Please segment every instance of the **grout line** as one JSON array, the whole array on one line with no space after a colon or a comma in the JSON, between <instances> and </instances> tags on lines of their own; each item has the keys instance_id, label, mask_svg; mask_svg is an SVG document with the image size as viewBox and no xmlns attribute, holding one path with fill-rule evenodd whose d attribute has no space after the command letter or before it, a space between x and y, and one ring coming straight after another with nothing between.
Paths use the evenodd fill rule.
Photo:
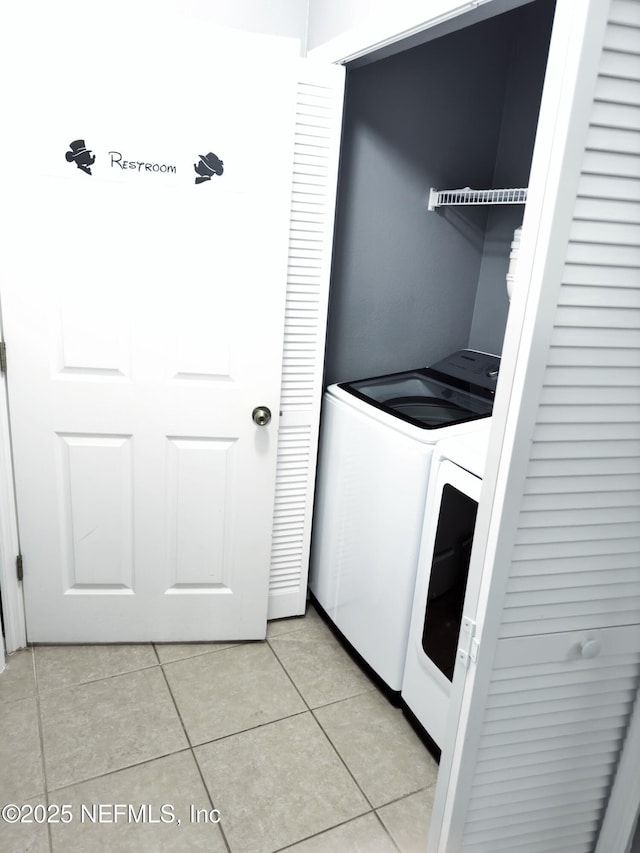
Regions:
<instances>
[{"instance_id":1,"label":"grout line","mask_svg":"<svg viewBox=\"0 0 640 853\"><path fill-rule=\"evenodd\" d=\"M171 666L175 664L179 664L183 662L182 660L174 661L169 661L161 665L162 671L187 737L191 748L202 746L219 741L241 734L245 732L252 731L277 722L309 712L311 709L298 689L293 680L282 664L277 655L269 645L266 640L262 641L247 641L254 644L264 646L272 653L305 706L302 710L295 711L291 713L287 713L274 719L269 720L221 735L202 742L193 743L187 732L175 698L169 684L165 669L167 665ZM230 647L227 650L231 651L234 647Z\"/></svg>"},{"instance_id":2,"label":"grout line","mask_svg":"<svg viewBox=\"0 0 640 853\"><path fill-rule=\"evenodd\" d=\"M156 647L155 649L160 665L166 665L180 663L198 657L230 650L237 647L264 641L249 640L244 641L230 641L227 643L220 640L220 648L216 648L199 651L189 655L169 660L161 660ZM170 643L153 643L154 647L158 645L185 645L198 646L197 642L192 643ZM209 641L213 643L218 641Z\"/></svg>"},{"instance_id":3,"label":"grout line","mask_svg":"<svg viewBox=\"0 0 640 853\"><path fill-rule=\"evenodd\" d=\"M185 723L168 680L167 675L162 665L160 663L160 670L176 712L179 719L185 735L189 749L192 749L193 745L185 724Z\"/></svg>"},{"instance_id":4,"label":"grout line","mask_svg":"<svg viewBox=\"0 0 640 853\"><path fill-rule=\"evenodd\" d=\"M352 823L361 818L371 814L375 815L375 810L370 810L340 822L318 832L304 837L290 844L276 850L275 853L284 853L284 851L290 850L299 844L314 838L318 838L325 834L330 832L335 829Z\"/></svg>"},{"instance_id":5,"label":"grout line","mask_svg":"<svg viewBox=\"0 0 640 853\"><path fill-rule=\"evenodd\" d=\"M320 707L326 707L355 697L372 691L373 690L380 692L376 685L371 681L359 665L357 661L352 661L358 669L368 679L368 686L364 688L359 692L347 697L343 697L318 706L311 706L304 696L293 678L289 673L286 666L279 656L275 648L271 645L271 641L268 637L266 641L287 676L305 704L311 712ZM294 631L271 638L277 641L283 637L287 637L304 629L304 624ZM318 618L325 628L328 636L332 637L330 629L326 627L317 613L314 609ZM348 659L353 660L350 655ZM347 654L346 650L342 650Z\"/></svg>"},{"instance_id":6,"label":"grout line","mask_svg":"<svg viewBox=\"0 0 640 853\"><path fill-rule=\"evenodd\" d=\"M388 805L395 803L408 797L426 790L434 786L437 782L437 775L436 779L431 783L405 793L389 801L376 806L372 803L372 809L374 810L383 808ZM370 801L368 797L351 772L348 766L342 757L337 747L333 743L329 734L325 730L321 722L315 714L315 710L321 710L327 706L320 706L318 709L312 710L314 718L330 743L345 765L350 774L369 803ZM342 699L341 702L349 701L349 699Z\"/></svg>"},{"instance_id":7,"label":"grout line","mask_svg":"<svg viewBox=\"0 0 640 853\"><path fill-rule=\"evenodd\" d=\"M32 654L32 662L36 701L41 754L41 759L43 775L43 780L46 792L48 790L47 779L45 755L44 744L44 739L40 697L37 672L35 650Z\"/></svg>"},{"instance_id":8,"label":"grout line","mask_svg":"<svg viewBox=\"0 0 640 853\"><path fill-rule=\"evenodd\" d=\"M55 794L68 788L79 786L120 773L149 764L156 761L189 751L189 746L175 751L145 759L136 763L110 770L104 773L70 782L58 787L49 789L48 793Z\"/></svg>"},{"instance_id":9,"label":"grout line","mask_svg":"<svg viewBox=\"0 0 640 853\"><path fill-rule=\"evenodd\" d=\"M374 808L382 809L388 806L399 802L411 796L425 792L434 787L437 783L437 778L435 781L427 785L421 787L417 789L401 795Z\"/></svg>"},{"instance_id":10,"label":"grout line","mask_svg":"<svg viewBox=\"0 0 640 853\"><path fill-rule=\"evenodd\" d=\"M47 810L50 802L49 797L45 755L43 725L42 718L40 696L36 662L36 651L33 647L31 652L36 704L40 747L41 763L42 767L44 790L44 796ZM47 820L47 832L49 851L52 853L53 847L51 824Z\"/></svg>"},{"instance_id":11,"label":"grout line","mask_svg":"<svg viewBox=\"0 0 640 853\"><path fill-rule=\"evenodd\" d=\"M203 772L198 761L193 748L191 748L190 751L195 764L206 794L212 808L216 808L213 797L204 777ZM228 853L231 853L231 848L222 824L223 824L224 814L220 811L220 822L217 826L221 834Z\"/></svg>"},{"instance_id":12,"label":"grout line","mask_svg":"<svg viewBox=\"0 0 640 853\"><path fill-rule=\"evenodd\" d=\"M309 709L314 712L340 704L358 698L374 691L386 699L378 688L374 684L372 687L366 688L361 691L348 696L341 697L322 704L315 705Z\"/></svg>"},{"instance_id":13,"label":"grout line","mask_svg":"<svg viewBox=\"0 0 640 853\"><path fill-rule=\"evenodd\" d=\"M139 668L113 673L95 678L91 678L87 680L62 685L58 687L44 689L40 691L41 695L46 696L66 690L68 690L103 681L128 675L139 672L143 672L155 668L161 664L154 663Z\"/></svg>"},{"instance_id":14,"label":"grout line","mask_svg":"<svg viewBox=\"0 0 640 853\"><path fill-rule=\"evenodd\" d=\"M291 682L301 697L319 728L358 789L362 794L365 800L370 805L371 810L375 812L375 807L359 783L344 759L317 717L315 711L324 708L343 703L362 695L374 691L381 695L381 692L373 682L369 681L369 686L353 696L343 697L316 707L311 707L296 685L292 677L288 672L284 664L280 659L275 649L270 646L273 653L277 659ZM362 671L356 661L354 661L360 670ZM330 629L326 629L330 634ZM385 826L385 832L388 833Z\"/></svg>"},{"instance_id":15,"label":"grout line","mask_svg":"<svg viewBox=\"0 0 640 853\"><path fill-rule=\"evenodd\" d=\"M309 618L309 607L304 614L300 616L289 617L268 621L267 626L267 633L264 640L278 639L300 631L305 629L305 622L302 620ZM291 624L291 628L269 637L269 624L275 625L280 622L285 623L289 622ZM312 621L313 617L309 620Z\"/></svg>"},{"instance_id":16,"label":"grout line","mask_svg":"<svg viewBox=\"0 0 640 853\"><path fill-rule=\"evenodd\" d=\"M375 811L376 816L394 843L399 849L399 844L396 843L389 829L388 830L379 814L379 810L408 798L417 794L423 793L434 787L437 783L437 778L434 782L419 789L399 797L389 802L377 807ZM432 810L429 815L429 818L423 842L426 845L432 817Z\"/></svg>"},{"instance_id":17,"label":"grout line","mask_svg":"<svg viewBox=\"0 0 640 853\"><path fill-rule=\"evenodd\" d=\"M160 663L160 668L172 701L182 726L188 745L188 749L195 764L206 794L212 809L216 807L194 750L194 746L188 733L187 728L179 708L163 666ZM217 826L222 836L223 841L227 849L228 853L231 853L231 849L222 825L222 819Z\"/></svg>"},{"instance_id":18,"label":"grout line","mask_svg":"<svg viewBox=\"0 0 640 853\"><path fill-rule=\"evenodd\" d=\"M194 745L187 730L187 728L170 685L167 675L161 663L160 668L176 711L181 723L186 738L189 745L189 750L194 761L199 775L212 808L216 808L213 799L205 780L194 750ZM230 847L223 829L220 822L218 826L228 851L230 852Z\"/></svg>"},{"instance_id":19,"label":"grout line","mask_svg":"<svg viewBox=\"0 0 640 853\"><path fill-rule=\"evenodd\" d=\"M267 640L266 642L268 647L283 671L308 711L312 710L309 704L293 679L275 650Z\"/></svg>"},{"instance_id":20,"label":"grout line","mask_svg":"<svg viewBox=\"0 0 640 853\"><path fill-rule=\"evenodd\" d=\"M380 825L393 846L401 853L400 848L391 834L389 830L382 820L376 809L374 809L374 814L377 820Z\"/></svg>"},{"instance_id":21,"label":"grout line","mask_svg":"<svg viewBox=\"0 0 640 853\"><path fill-rule=\"evenodd\" d=\"M311 713L320 730L338 757L340 761L345 768L351 778L358 789L362 794L365 800L370 805L371 810L375 810L375 807L359 783L351 770L335 745L312 710Z\"/></svg>"},{"instance_id":22,"label":"grout line","mask_svg":"<svg viewBox=\"0 0 640 853\"><path fill-rule=\"evenodd\" d=\"M224 741L230 738L250 732L256 731L262 728L276 724L284 721L290 719L310 713L309 709L304 709L273 720L266 721L257 725L236 731L198 743L193 745L193 749Z\"/></svg>"}]
</instances>

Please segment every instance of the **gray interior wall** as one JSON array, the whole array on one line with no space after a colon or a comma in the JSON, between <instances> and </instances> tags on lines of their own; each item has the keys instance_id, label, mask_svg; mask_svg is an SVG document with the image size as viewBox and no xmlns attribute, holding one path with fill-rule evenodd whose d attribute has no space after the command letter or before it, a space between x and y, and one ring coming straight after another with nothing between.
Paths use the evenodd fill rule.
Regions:
<instances>
[{"instance_id":1,"label":"gray interior wall","mask_svg":"<svg viewBox=\"0 0 640 853\"><path fill-rule=\"evenodd\" d=\"M435 360L468 343L483 249L486 212L483 208L451 208L429 213L426 208L429 187L490 186L493 175L509 56L502 47L508 42L507 16L501 16L349 73L348 78L326 357L326 383L416 367Z\"/></svg>"},{"instance_id":2,"label":"gray interior wall","mask_svg":"<svg viewBox=\"0 0 640 853\"><path fill-rule=\"evenodd\" d=\"M539 0L508 16L519 23L513 27L509 47L511 55L501 128L492 187L527 187L545 71L555 0ZM522 205L489 208L483 254L469 341L470 348L501 354L509 306L505 277L508 269L510 248L514 230L522 224L524 209Z\"/></svg>"}]
</instances>

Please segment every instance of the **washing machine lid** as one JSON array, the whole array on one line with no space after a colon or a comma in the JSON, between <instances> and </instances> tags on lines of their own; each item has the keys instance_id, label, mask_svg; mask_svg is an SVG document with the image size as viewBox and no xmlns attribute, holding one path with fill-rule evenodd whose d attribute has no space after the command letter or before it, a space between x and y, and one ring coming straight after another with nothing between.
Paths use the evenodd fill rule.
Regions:
<instances>
[{"instance_id":1,"label":"washing machine lid","mask_svg":"<svg viewBox=\"0 0 640 853\"><path fill-rule=\"evenodd\" d=\"M340 388L391 415L424 429L435 429L466 422L491 415L499 362L499 357L464 350L457 353L431 367L397 373L339 384Z\"/></svg>"}]
</instances>

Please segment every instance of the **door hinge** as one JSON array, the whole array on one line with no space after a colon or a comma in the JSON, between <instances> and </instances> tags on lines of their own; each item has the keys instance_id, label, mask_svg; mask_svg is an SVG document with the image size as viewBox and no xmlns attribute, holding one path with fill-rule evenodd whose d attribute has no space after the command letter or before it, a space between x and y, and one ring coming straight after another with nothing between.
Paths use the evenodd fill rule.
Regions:
<instances>
[{"instance_id":1,"label":"door hinge","mask_svg":"<svg viewBox=\"0 0 640 853\"><path fill-rule=\"evenodd\" d=\"M6 345L4 341L0 341L0 373L6 373L7 371L6 349Z\"/></svg>"},{"instance_id":2,"label":"door hinge","mask_svg":"<svg viewBox=\"0 0 640 853\"><path fill-rule=\"evenodd\" d=\"M19 581L23 581L23 557L20 553L16 558L16 563L17 577Z\"/></svg>"},{"instance_id":3,"label":"door hinge","mask_svg":"<svg viewBox=\"0 0 640 853\"><path fill-rule=\"evenodd\" d=\"M467 617L463 617L459 637L459 646L457 652L457 659L468 669L471 661L476 662L477 660L479 648L479 641L476 637L476 623Z\"/></svg>"}]
</instances>

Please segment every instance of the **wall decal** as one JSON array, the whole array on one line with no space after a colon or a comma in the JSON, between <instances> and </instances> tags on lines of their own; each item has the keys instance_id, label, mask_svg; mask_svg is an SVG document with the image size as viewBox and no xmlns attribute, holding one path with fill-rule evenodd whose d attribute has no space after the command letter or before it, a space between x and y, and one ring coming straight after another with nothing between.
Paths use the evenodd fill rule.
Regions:
<instances>
[{"instance_id":1,"label":"wall decal","mask_svg":"<svg viewBox=\"0 0 640 853\"><path fill-rule=\"evenodd\" d=\"M121 153L116 151L109 151L111 162L111 167L118 166L122 169L133 169L139 172L144 171L149 172L172 173L176 174L177 170L176 165L170 165L154 163L148 163L143 161L123 160Z\"/></svg>"},{"instance_id":2,"label":"wall decal","mask_svg":"<svg viewBox=\"0 0 640 853\"><path fill-rule=\"evenodd\" d=\"M205 155L199 155L201 161L194 165L194 169L198 176L195 180L196 185L210 180L215 175L221 176L223 173L223 163L212 151Z\"/></svg>"},{"instance_id":3,"label":"wall decal","mask_svg":"<svg viewBox=\"0 0 640 853\"><path fill-rule=\"evenodd\" d=\"M66 161L100 182L106 180L120 183L139 180L132 173L139 175L163 175L159 182L172 187L186 184L192 186L188 164L192 163L196 174L195 185L211 181L213 177L224 175L224 162L213 152L197 155L198 159L195 164L188 150L194 150L189 144L182 152L176 147L175 140L170 139L168 149L165 155L159 153L149 158L135 159L125 151L127 146L118 145L117 149L94 138L98 149L88 149L84 139L76 139L69 143L69 149L65 154ZM56 170L69 176L68 167L59 165ZM159 158L165 156L169 162L162 162ZM54 155L60 164L59 155Z\"/></svg>"},{"instance_id":4,"label":"wall decal","mask_svg":"<svg viewBox=\"0 0 640 853\"><path fill-rule=\"evenodd\" d=\"M90 166L95 162L95 156L90 150L85 147L85 141L81 139L70 142L70 150L66 152L65 157L68 163L75 162L77 168L83 171L88 175L92 174Z\"/></svg>"}]
</instances>

